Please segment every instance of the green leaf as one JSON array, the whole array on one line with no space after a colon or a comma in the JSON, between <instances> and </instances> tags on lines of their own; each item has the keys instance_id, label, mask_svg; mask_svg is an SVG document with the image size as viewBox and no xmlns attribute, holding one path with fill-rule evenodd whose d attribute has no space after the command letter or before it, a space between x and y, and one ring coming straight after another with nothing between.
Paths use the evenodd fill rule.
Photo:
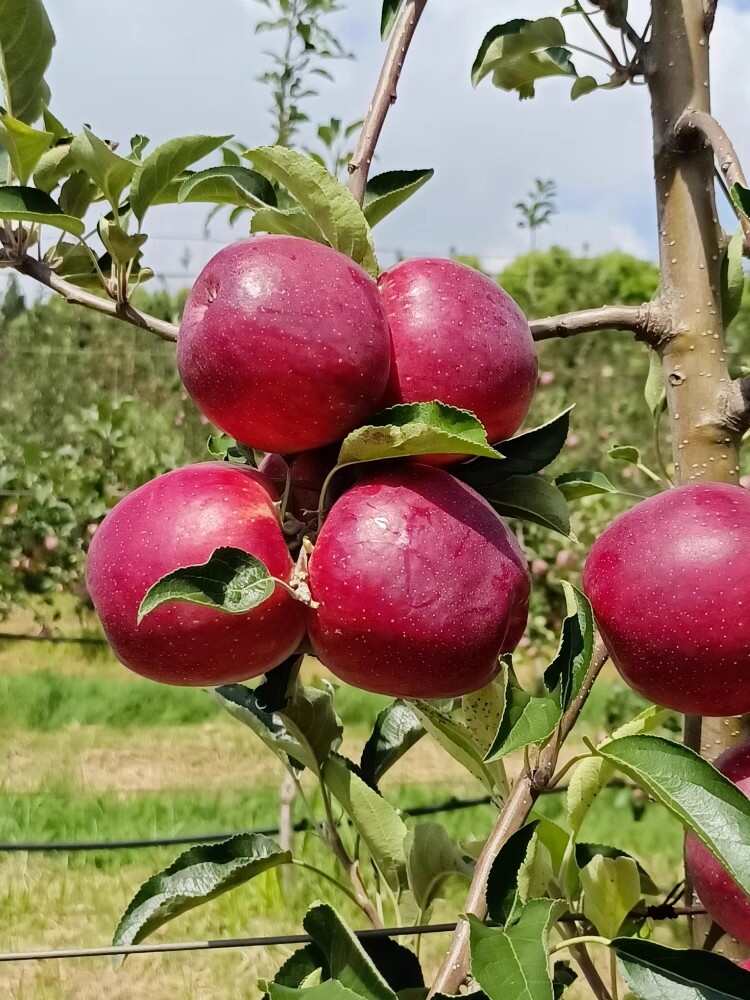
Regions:
<instances>
[{"instance_id":1,"label":"green leaf","mask_svg":"<svg viewBox=\"0 0 750 1000\"><path fill-rule=\"evenodd\" d=\"M274 189L264 176L240 165L230 166L225 165L206 169L195 173L181 183L178 192L178 202L202 202L252 207L275 206L276 199Z\"/></svg>"},{"instance_id":2,"label":"green leaf","mask_svg":"<svg viewBox=\"0 0 750 1000\"><path fill-rule=\"evenodd\" d=\"M371 274L377 277L378 269L369 226L360 206L349 190L312 158L297 151L279 145L248 150L245 155L263 175L284 186L314 222L327 242L362 265Z\"/></svg>"},{"instance_id":3,"label":"green leaf","mask_svg":"<svg viewBox=\"0 0 750 1000\"><path fill-rule=\"evenodd\" d=\"M453 840L439 823L429 822L416 825L408 834L405 848L408 883L420 910L424 914L439 895L445 880L452 876L459 876L467 881L471 880L474 868L471 859L461 852Z\"/></svg>"},{"instance_id":4,"label":"green leaf","mask_svg":"<svg viewBox=\"0 0 750 1000\"><path fill-rule=\"evenodd\" d=\"M570 522L568 509L565 497L558 487L541 476L537 475L522 476L518 475L479 490L497 512L503 516L528 521L570 537Z\"/></svg>"},{"instance_id":5,"label":"green leaf","mask_svg":"<svg viewBox=\"0 0 750 1000\"><path fill-rule=\"evenodd\" d=\"M55 41L55 37L42 0L0 0L0 85L5 96L4 103L10 113L16 118L28 124L36 121L49 101L50 92L43 76L49 64Z\"/></svg>"},{"instance_id":6,"label":"green leaf","mask_svg":"<svg viewBox=\"0 0 750 1000\"><path fill-rule=\"evenodd\" d=\"M628 853L610 845L591 843L575 843L575 857L577 865L582 868L597 856L601 856L612 859L623 858L631 858L636 865L639 875L641 895L659 895L660 891L658 886L654 883L651 877L636 859L631 857Z\"/></svg>"},{"instance_id":7,"label":"green leaf","mask_svg":"<svg viewBox=\"0 0 750 1000\"><path fill-rule=\"evenodd\" d=\"M566 806L569 824L575 833L579 830L588 811L595 798L610 780L613 774L613 766L600 756L584 757L570 772L566 797ZM617 729L611 736L600 744L601 748L614 740L627 736L639 735L650 731L659 726L667 715L667 711L656 706L649 706L637 716Z\"/></svg>"},{"instance_id":8,"label":"green leaf","mask_svg":"<svg viewBox=\"0 0 750 1000\"><path fill-rule=\"evenodd\" d=\"M296 687L292 698L280 709L265 703L263 685L255 691L240 684L219 686L214 693L220 703L232 716L247 725L286 766L289 757L298 765L309 768L317 776L320 772L320 764L340 746L343 728L335 712L330 691L311 687Z\"/></svg>"},{"instance_id":9,"label":"green leaf","mask_svg":"<svg viewBox=\"0 0 750 1000\"><path fill-rule=\"evenodd\" d=\"M555 484L563 494L566 500L576 500L584 497L618 492L618 490L604 474L596 470L577 470L574 472L566 473L559 476L555 479Z\"/></svg>"},{"instance_id":10,"label":"green leaf","mask_svg":"<svg viewBox=\"0 0 750 1000\"><path fill-rule=\"evenodd\" d=\"M216 844L196 846L180 855L170 866L148 880L141 888L127 907L115 931L114 945L137 944L167 922L191 909L208 901L270 869L291 862L291 853L280 849L274 841L260 834L241 834Z\"/></svg>"},{"instance_id":11,"label":"green leaf","mask_svg":"<svg viewBox=\"0 0 750 1000\"><path fill-rule=\"evenodd\" d=\"M544 682L550 693L559 689L561 707L563 711L578 693L588 670L593 652L594 634L593 614L590 603L583 593L566 581L561 581L566 603L566 616L562 624L561 635L556 656L544 673Z\"/></svg>"},{"instance_id":12,"label":"green leaf","mask_svg":"<svg viewBox=\"0 0 750 1000\"><path fill-rule=\"evenodd\" d=\"M70 143L63 143L52 147L42 154L34 169L34 182L36 187L48 193L52 191L64 177L68 175L74 168L72 161L69 156L70 148Z\"/></svg>"},{"instance_id":13,"label":"green leaf","mask_svg":"<svg viewBox=\"0 0 750 1000\"><path fill-rule=\"evenodd\" d=\"M599 85L597 81L593 76L587 75L588 76L578 77L574 82L571 89L570 99L574 101L598 89Z\"/></svg>"},{"instance_id":14,"label":"green leaf","mask_svg":"<svg viewBox=\"0 0 750 1000\"><path fill-rule=\"evenodd\" d=\"M500 460L502 456L488 444L485 428L472 413L436 401L427 403L402 404L391 407L374 417L372 424L351 432L342 443L338 460L340 465L351 463L437 453L484 455Z\"/></svg>"},{"instance_id":15,"label":"green leaf","mask_svg":"<svg viewBox=\"0 0 750 1000\"><path fill-rule=\"evenodd\" d=\"M502 722L496 737L485 758L485 762L496 761L512 752L533 744L543 744L553 733L562 713L559 697L553 695L534 697L520 687L513 670L509 668L506 692L506 704Z\"/></svg>"},{"instance_id":16,"label":"green leaf","mask_svg":"<svg viewBox=\"0 0 750 1000\"><path fill-rule=\"evenodd\" d=\"M424 984L424 977L419 960L413 951L389 937L368 937L360 940L363 949L391 988L398 996L400 1000L407 1000L411 996L420 991L423 998L426 994L426 988Z\"/></svg>"},{"instance_id":17,"label":"green leaf","mask_svg":"<svg viewBox=\"0 0 750 1000\"><path fill-rule=\"evenodd\" d=\"M323 956L316 944L310 943L298 949L288 958L284 961L277 971L273 979L273 983L280 986L295 988L301 987L307 979L317 971L321 970L321 977L325 980L331 978ZM269 985L265 984L267 998Z\"/></svg>"},{"instance_id":18,"label":"green leaf","mask_svg":"<svg viewBox=\"0 0 750 1000\"><path fill-rule=\"evenodd\" d=\"M641 898L640 875L635 861L628 857L609 858L601 855L597 855L579 871L581 884L584 893L583 912L599 933L608 938L615 937L631 910L637 905Z\"/></svg>"},{"instance_id":19,"label":"green leaf","mask_svg":"<svg viewBox=\"0 0 750 1000\"><path fill-rule=\"evenodd\" d=\"M639 1000L747 1000L750 995L750 975L727 958L705 950L672 949L651 941L635 938L624 937L613 940L610 946L616 951L625 980Z\"/></svg>"},{"instance_id":20,"label":"green leaf","mask_svg":"<svg viewBox=\"0 0 750 1000\"><path fill-rule=\"evenodd\" d=\"M397 888L406 863L404 843L407 831L405 824L393 806L350 769L342 758L332 755L326 762L322 771L323 780L348 815L368 849L377 867L392 888Z\"/></svg>"},{"instance_id":21,"label":"green leaf","mask_svg":"<svg viewBox=\"0 0 750 1000\"><path fill-rule=\"evenodd\" d=\"M303 926L323 955L330 971L330 977L368 1000L395 1000L395 995L373 963L358 940L332 907L323 903L316 903L309 909L303 921Z\"/></svg>"},{"instance_id":22,"label":"green leaf","mask_svg":"<svg viewBox=\"0 0 750 1000\"><path fill-rule=\"evenodd\" d=\"M547 941L551 926L566 908L563 902L546 899L530 900L523 908L514 924L506 929L487 927L473 916L469 916L472 974L490 1000L552 1000L553 992L547 957Z\"/></svg>"},{"instance_id":23,"label":"green leaf","mask_svg":"<svg viewBox=\"0 0 750 1000\"><path fill-rule=\"evenodd\" d=\"M51 226L81 237L86 229L81 219L65 214L49 195L35 188L14 186L0 186L0 219L33 223Z\"/></svg>"},{"instance_id":24,"label":"green leaf","mask_svg":"<svg viewBox=\"0 0 750 1000\"><path fill-rule=\"evenodd\" d=\"M658 354L654 351L649 351L649 368L644 390L644 397L652 417L656 418L666 407L666 395L661 360Z\"/></svg>"},{"instance_id":25,"label":"green leaf","mask_svg":"<svg viewBox=\"0 0 750 1000\"><path fill-rule=\"evenodd\" d=\"M294 988L272 983L269 987L269 994L270 1000L369 1000L363 994L352 991L336 980L327 980L317 986L305 988Z\"/></svg>"},{"instance_id":26,"label":"green leaf","mask_svg":"<svg viewBox=\"0 0 750 1000\"><path fill-rule=\"evenodd\" d=\"M750 893L750 854L745 846L750 842L750 801L736 786L696 753L681 744L656 736L628 736L613 741L597 749L597 753L619 770L625 773L668 809L707 846L745 892Z\"/></svg>"},{"instance_id":27,"label":"green leaf","mask_svg":"<svg viewBox=\"0 0 750 1000\"><path fill-rule=\"evenodd\" d=\"M232 614L244 614L270 597L274 591L275 583L262 561L242 550L230 547L218 547L204 564L178 569L164 576L149 588L138 609L138 622L164 602L179 601L207 606Z\"/></svg>"},{"instance_id":28,"label":"green leaf","mask_svg":"<svg viewBox=\"0 0 750 1000\"><path fill-rule=\"evenodd\" d=\"M44 255L44 259L56 273L70 282L79 286L104 293L103 287L95 265L96 257L83 243L73 243L66 241L61 241L49 249Z\"/></svg>"},{"instance_id":29,"label":"green leaf","mask_svg":"<svg viewBox=\"0 0 750 1000\"><path fill-rule=\"evenodd\" d=\"M144 233L128 234L119 224L104 217L98 221L98 232L104 246L114 261L121 265L126 265L137 257L148 236Z\"/></svg>"},{"instance_id":30,"label":"green leaf","mask_svg":"<svg viewBox=\"0 0 750 1000\"><path fill-rule=\"evenodd\" d=\"M506 788L497 788L497 777L484 761L482 751L468 726L430 702L424 701L415 701L413 706L426 730L445 751L467 770L493 794L505 795Z\"/></svg>"},{"instance_id":31,"label":"green leaf","mask_svg":"<svg viewBox=\"0 0 750 1000\"><path fill-rule=\"evenodd\" d=\"M51 132L40 131L0 109L0 144L8 153L14 175L22 185L25 185L43 154L49 149L55 138Z\"/></svg>"},{"instance_id":32,"label":"green leaf","mask_svg":"<svg viewBox=\"0 0 750 1000\"><path fill-rule=\"evenodd\" d=\"M363 749L360 762L360 769L364 780L375 788L383 776L402 756L424 736L425 731L419 719L410 706L398 700L382 710L377 716L373 730Z\"/></svg>"},{"instance_id":33,"label":"green leaf","mask_svg":"<svg viewBox=\"0 0 750 1000\"><path fill-rule=\"evenodd\" d=\"M250 229L251 233L268 233L295 236L328 245L315 222L304 210L299 208L283 209L268 207L255 211L251 220Z\"/></svg>"},{"instance_id":34,"label":"green leaf","mask_svg":"<svg viewBox=\"0 0 750 1000\"><path fill-rule=\"evenodd\" d=\"M64 213L82 219L96 196L96 187L84 171L76 170L66 179L61 188L58 199L60 207Z\"/></svg>"},{"instance_id":35,"label":"green leaf","mask_svg":"<svg viewBox=\"0 0 750 1000\"><path fill-rule=\"evenodd\" d=\"M137 219L142 220L148 208L159 194L171 181L182 173L192 164L200 160L218 148L232 136L216 136L195 135L171 139L160 145L146 157L133 174L130 192L130 205Z\"/></svg>"},{"instance_id":36,"label":"green leaf","mask_svg":"<svg viewBox=\"0 0 750 1000\"><path fill-rule=\"evenodd\" d=\"M525 19L515 19L490 29L480 47L472 68L472 82L475 87L490 73L495 86L508 91L516 90L521 98L533 97L535 92L535 81L544 77L557 75L577 76L568 50L562 47L565 43L565 34L563 26L557 19L549 17L533 21Z\"/></svg>"},{"instance_id":37,"label":"green leaf","mask_svg":"<svg viewBox=\"0 0 750 1000\"><path fill-rule=\"evenodd\" d=\"M744 235L741 228L731 237L722 261L721 278L721 288L722 320L725 327L729 325L737 314L742 303L745 279L743 263L744 243Z\"/></svg>"},{"instance_id":38,"label":"green leaf","mask_svg":"<svg viewBox=\"0 0 750 1000\"><path fill-rule=\"evenodd\" d=\"M494 445L506 460L501 463L480 458L462 464L455 469L456 476L481 491L485 487L490 486L513 475L527 475L541 471L556 458L564 446L569 430L570 414L574 407L570 407L545 424Z\"/></svg>"},{"instance_id":39,"label":"green leaf","mask_svg":"<svg viewBox=\"0 0 750 1000\"><path fill-rule=\"evenodd\" d=\"M45 130L53 133L56 142L61 142L68 143L72 140L73 135L56 117L46 105L42 113L43 126Z\"/></svg>"},{"instance_id":40,"label":"green leaf","mask_svg":"<svg viewBox=\"0 0 750 1000\"><path fill-rule=\"evenodd\" d=\"M136 169L136 164L130 160L120 157L87 127L73 139L70 152L74 162L97 186L114 211L117 212L120 196L125 187L129 184Z\"/></svg>"},{"instance_id":41,"label":"green leaf","mask_svg":"<svg viewBox=\"0 0 750 1000\"><path fill-rule=\"evenodd\" d=\"M487 883L486 898L489 916L494 923L505 925L510 918L515 908L518 894L518 876L538 826L538 821L534 821L522 827L510 836L497 855L492 865Z\"/></svg>"},{"instance_id":42,"label":"green leaf","mask_svg":"<svg viewBox=\"0 0 750 1000\"><path fill-rule=\"evenodd\" d=\"M395 22L402 4L402 0L383 0L381 15L381 23L380 30L382 40L387 38Z\"/></svg>"},{"instance_id":43,"label":"green leaf","mask_svg":"<svg viewBox=\"0 0 750 1000\"><path fill-rule=\"evenodd\" d=\"M610 780L614 772L614 767L602 758L593 756L585 758L575 765L570 774L566 794L566 805L569 824L575 833L579 830L593 802L601 790Z\"/></svg>"},{"instance_id":44,"label":"green leaf","mask_svg":"<svg viewBox=\"0 0 750 1000\"><path fill-rule=\"evenodd\" d=\"M634 465L648 478L657 483L661 483L660 477L645 465L642 460L640 451L636 446L622 445L615 445L608 450L608 457L612 460Z\"/></svg>"},{"instance_id":45,"label":"green leaf","mask_svg":"<svg viewBox=\"0 0 750 1000\"><path fill-rule=\"evenodd\" d=\"M465 723L480 754L484 757L494 742L505 711L506 683L505 671L501 675L479 690L465 695L461 699L461 710Z\"/></svg>"},{"instance_id":46,"label":"green leaf","mask_svg":"<svg viewBox=\"0 0 750 1000\"><path fill-rule=\"evenodd\" d=\"M417 170L404 170L384 172L369 179L366 188L363 206L364 215L369 225L373 227L406 201L434 176L434 169Z\"/></svg>"},{"instance_id":47,"label":"green leaf","mask_svg":"<svg viewBox=\"0 0 750 1000\"><path fill-rule=\"evenodd\" d=\"M736 208L745 216L750 218L750 188L745 187L739 183L735 183L730 190L730 196Z\"/></svg>"}]
</instances>

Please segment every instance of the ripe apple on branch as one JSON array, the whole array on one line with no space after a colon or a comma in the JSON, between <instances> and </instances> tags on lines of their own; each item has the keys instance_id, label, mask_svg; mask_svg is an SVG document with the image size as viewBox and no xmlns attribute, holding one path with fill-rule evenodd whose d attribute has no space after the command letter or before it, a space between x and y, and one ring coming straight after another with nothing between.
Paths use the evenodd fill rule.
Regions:
<instances>
[{"instance_id":1,"label":"ripe apple on branch","mask_svg":"<svg viewBox=\"0 0 750 1000\"><path fill-rule=\"evenodd\" d=\"M179 376L198 408L228 436L210 445L215 460L173 470L132 492L111 510L94 535L87 564L90 591L113 650L128 667L159 682L204 685L282 761L295 785L318 789L322 810L312 826L332 853L326 872L261 835L249 834L188 851L137 891L115 931L118 944L138 943L164 923L275 866L307 868L382 934L381 948L365 949L329 902L312 906L302 922L311 940L262 989L272 999L389 1000L467 995L494 1000L551 1000L571 985L571 957L596 1000L617 1000L622 979L641 1000L670 996L750 998L743 952L724 932L750 945L750 802L746 795L748 750L736 714L750 711L746 614L750 585L741 552L750 504L738 483L738 445L750 422L748 383L728 376L725 333L743 288L742 257L750 236L750 193L735 150L710 110L709 45L717 4L700 0L663 0L638 27L618 0L576 0L555 17L517 19L491 27L479 47L471 78L530 99L543 78L567 78L573 100L633 83L646 84L652 105L662 288L648 304L606 306L530 322L498 284L455 261L417 258L381 273L371 229L431 179L433 170L390 170L370 179L373 155L427 0L383 0L385 59L344 186L315 158L281 144L243 150L244 164L227 136L179 136L147 152L141 136L125 157L87 127L74 135L52 114L44 74L55 39L41 0L0 0L0 78L5 92L0 139L8 160L8 183L0 187L0 262L70 300L177 343ZM671 487L636 504L601 535L587 558L582 590L562 583L565 612L557 650L535 689L511 660L525 627L531 583L525 556L504 518L527 520L570 537L568 503L617 491L597 469L544 475L569 438L570 408L543 426L521 431L538 379L534 340L627 330L652 353L646 400L655 421L668 412L674 461L653 484ZM147 278L145 217L153 205L197 201L250 215L250 237L223 249L210 261L192 288L179 330L136 309L132 292ZM428 734L484 786L496 807L494 825L472 856L435 822L410 827L378 787L384 774ZM680 819L687 835L686 901L655 885L640 861L613 845L589 844L580 834L592 804L617 772ZM609 655L627 682L655 703L605 738L564 759L560 754ZM299 666L309 648L342 681L395 698L380 714L359 762L345 758L333 686L303 684ZM419 959L388 936L387 921L427 920L449 877L470 882L450 942L428 985ZM694 949L672 949L647 939L651 921L690 916ZM737 216L738 232L730 241L717 228L714 163ZM535 809L538 798L568 778L564 819L554 824ZM663 705L686 713L684 745L665 736ZM595 50L568 40L563 14L590 33ZM222 164L198 170L194 166L221 149ZM60 239L30 252L51 228ZM592 59L607 77L578 71ZM637 448L618 455L643 467Z\"/></svg>"}]
</instances>

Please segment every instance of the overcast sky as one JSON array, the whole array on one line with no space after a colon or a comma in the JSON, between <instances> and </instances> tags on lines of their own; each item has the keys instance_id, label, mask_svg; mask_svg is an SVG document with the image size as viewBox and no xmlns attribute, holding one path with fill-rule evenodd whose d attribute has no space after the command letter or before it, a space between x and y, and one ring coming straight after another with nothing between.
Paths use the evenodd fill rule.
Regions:
<instances>
[{"instance_id":1,"label":"overcast sky","mask_svg":"<svg viewBox=\"0 0 750 1000\"><path fill-rule=\"evenodd\" d=\"M559 242L576 251L620 248L646 257L655 255L654 217L647 91L643 86L598 92L571 104L568 79L542 80L535 100L523 102L485 82L474 91L468 73L483 34L500 20L558 14L560 5L546 0L430 0L407 61L397 101L386 122L376 169L435 167L435 177L409 204L377 228L377 243L386 264L396 248L408 255L446 255L451 249L495 259L508 259L527 246L513 207L536 176L551 177L558 183L560 213L542 235L542 243ZM55 112L73 131L86 121L100 134L125 142L138 131L157 141L189 133L233 133L252 146L270 142L269 94L254 78L268 65L262 49L280 44L274 35L254 36L253 27L265 8L251 0L46 0L58 41L49 75ZM336 83L320 82L320 96L306 108L316 122L336 115L348 121L363 115L384 52L378 33L380 0L347 0L347 10L329 20L357 60L334 64ZM741 156L750 163L750 72L747 55L750 26L750 0L721 0L712 42L714 111L732 133ZM152 212L146 262L166 272L181 271L180 257L189 246L191 275L217 246L202 241L203 206L176 206ZM584 42L586 29L574 18L565 18L570 41ZM630 0L634 24L644 23L647 0ZM232 239L229 229L217 222L210 233L215 240ZM597 64L576 56L579 72L597 72Z\"/></svg>"}]
</instances>

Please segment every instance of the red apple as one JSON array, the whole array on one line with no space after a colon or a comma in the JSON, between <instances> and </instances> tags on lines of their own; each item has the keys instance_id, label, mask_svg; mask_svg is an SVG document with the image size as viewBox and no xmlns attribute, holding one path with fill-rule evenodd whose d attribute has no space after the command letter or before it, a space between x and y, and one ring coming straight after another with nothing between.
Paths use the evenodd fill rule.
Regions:
<instances>
[{"instance_id":1,"label":"red apple","mask_svg":"<svg viewBox=\"0 0 750 1000\"><path fill-rule=\"evenodd\" d=\"M692 832L686 835L686 870L703 905L713 920L731 936L750 945L750 898L738 885L705 845ZM715 766L728 778L735 783L746 796L750 798L750 742L724 752L715 762ZM747 968L747 962L741 966Z\"/></svg>"},{"instance_id":2,"label":"red apple","mask_svg":"<svg viewBox=\"0 0 750 1000\"><path fill-rule=\"evenodd\" d=\"M310 592L319 606L309 613L308 629L316 656L340 678L358 687L395 696L427 698L453 697L484 686L497 674L499 653L510 651L520 639L528 612L529 580L526 563L513 534L482 497L443 470L419 464L395 463L363 480L339 498L330 510L310 560Z\"/></svg>"},{"instance_id":3,"label":"red apple","mask_svg":"<svg viewBox=\"0 0 750 1000\"><path fill-rule=\"evenodd\" d=\"M583 582L609 654L628 684L655 703L684 713L726 717L750 712L750 562L747 557L747 541L750 536L750 494L738 486L704 482L671 489L642 502L615 520L594 543L585 566Z\"/></svg>"},{"instance_id":4,"label":"red apple","mask_svg":"<svg viewBox=\"0 0 750 1000\"><path fill-rule=\"evenodd\" d=\"M342 438L379 409L390 369L390 337L375 282L354 261L329 247L297 237L266 235L253 237L224 248L210 260L196 280L185 307L178 342L178 367L187 391L208 419L241 442L261 450L286 454L316 448Z\"/></svg>"},{"instance_id":5,"label":"red apple","mask_svg":"<svg viewBox=\"0 0 750 1000\"><path fill-rule=\"evenodd\" d=\"M532 336L526 319L514 300L493 280L471 268L449 259L413 259L399 264L382 274L378 281L391 332L393 349L388 398L390 404L438 401L472 411L486 427L490 441L498 442L513 435L527 414L537 382L537 361Z\"/></svg>"},{"instance_id":6,"label":"red apple","mask_svg":"<svg viewBox=\"0 0 750 1000\"><path fill-rule=\"evenodd\" d=\"M153 583L178 568L205 563L218 546L235 546L261 559L273 576L288 580L293 566L279 524L272 483L255 470L214 462L187 466L158 477L130 493L113 508L101 524L90 545L87 567L87 586L109 642L119 659L133 671L166 684L213 686L238 681L264 673L293 653L304 634L304 606L278 586L267 601L245 614L236 615L193 604L172 601L158 607L137 624L137 612L142 599Z\"/></svg>"}]
</instances>

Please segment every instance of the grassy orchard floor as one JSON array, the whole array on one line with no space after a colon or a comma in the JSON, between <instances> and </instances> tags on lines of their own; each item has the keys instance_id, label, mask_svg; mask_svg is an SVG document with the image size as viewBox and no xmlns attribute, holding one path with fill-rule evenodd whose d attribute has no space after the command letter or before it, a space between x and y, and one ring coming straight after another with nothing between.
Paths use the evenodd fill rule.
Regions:
<instances>
[{"instance_id":1,"label":"grassy orchard floor","mask_svg":"<svg viewBox=\"0 0 750 1000\"><path fill-rule=\"evenodd\" d=\"M274 825L281 767L249 731L221 712L204 692L154 686L125 672L102 647L0 642L0 841L103 839L177 835ZM179 847L62 855L0 854L0 951L108 944L119 915L143 879L171 861ZM132 958L119 970L107 959L0 965L0 995L15 1000L98 999L104 990L110 1000L174 1000L213 1000L256 996L255 980L274 971L291 949L279 948ZM329 886L302 871L288 873L282 888L274 871L173 922L155 936L161 940L184 940L298 931L300 914L314 898L328 898L357 924L347 900L335 899ZM636 853L665 890L676 880L681 850L680 829L660 807L649 806L640 822L634 820L627 791L609 790L598 800L583 830L585 839L613 844ZM482 794L476 783L431 741L425 739L385 778L384 793L399 806L433 803L449 797ZM342 687L336 699L348 733L344 751L357 757L382 700ZM607 674L587 706L582 732L596 739L605 732L605 718L618 699L619 682ZM435 817L458 837L475 840L487 834L493 811L482 807ZM318 863L328 864L314 837L298 835L296 849ZM426 966L433 966L445 942L440 937L429 937L422 946ZM438 904L433 919L449 919L460 905L460 885L454 886L454 905ZM560 813L562 801L550 795L539 808L551 818ZM10 625L20 631L29 626L21 618ZM535 668L519 664L522 678Z\"/></svg>"}]
</instances>

